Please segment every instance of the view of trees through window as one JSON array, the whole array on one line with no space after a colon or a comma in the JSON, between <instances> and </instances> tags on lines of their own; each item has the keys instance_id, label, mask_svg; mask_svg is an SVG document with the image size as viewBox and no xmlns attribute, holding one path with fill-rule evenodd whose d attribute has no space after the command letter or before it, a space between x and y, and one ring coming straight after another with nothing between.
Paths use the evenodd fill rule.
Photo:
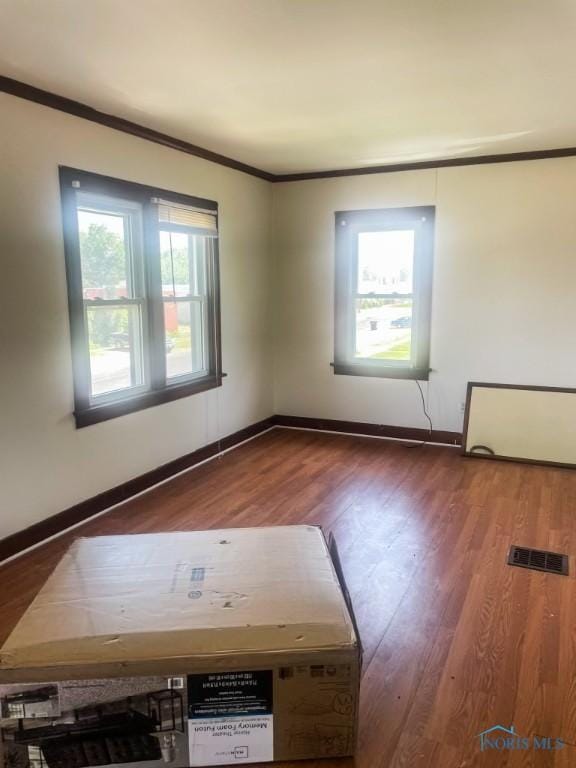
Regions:
<instances>
[{"instance_id":1,"label":"view of trees through window","mask_svg":"<svg viewBox=\"0 0 576 768\"><path fill-rule=\"evenodd\" d=\"M129 302L144 295L143 269L134 252L137 233L133 231L137 223L134 217L101 211L78 209L83 294L86 304L86 319L88 330L92 394L97 395L143 384L142 340L144 319L139 306ZM165 345L168 377L177 377L202 369L204 360L201 342L202 308L197 301L184 301L182 297L198 296L202 291L201 274L203 270L204 250L201 245L202 239L189 234L160 232L162 288L164 304ZM192 319L197 327L192 328Z\"/></svg>"},{"instance_id":2,"label":"view of trees through window","mask_svg":"<svg viewBox=\"0 0 576 768\"><path fill-rule=\"evenodd\" d=\"M80 245L82 256L82 274L85 299L126 297L126 257L124 247L124 239L106 224L89 221L87 228L80 230ZM89 315L89 332L92 347L103 348L113 345L114 333L128 333L128 323L126 314L116 313L95 312ZM92 219L94 214L88 214Z\"/></svg>"}]
</instances>

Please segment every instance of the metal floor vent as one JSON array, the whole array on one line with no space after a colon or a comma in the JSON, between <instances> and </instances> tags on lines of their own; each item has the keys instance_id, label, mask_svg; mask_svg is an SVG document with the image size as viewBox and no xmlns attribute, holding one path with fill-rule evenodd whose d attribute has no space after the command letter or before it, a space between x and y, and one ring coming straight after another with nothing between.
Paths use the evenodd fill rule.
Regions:
<instances>
[{"instance_id":1,"label":"metal floor vent","mask_svg":"<svg viewBox=\"0 0 576 768\"><path fill-rule=\"evenodd\" d=\"M562 575L568 575L568 555L539 550L521 547L513 545L510 550L508 558L508 564L510 565L551 573Z\"/></svg>"}]
</instances>

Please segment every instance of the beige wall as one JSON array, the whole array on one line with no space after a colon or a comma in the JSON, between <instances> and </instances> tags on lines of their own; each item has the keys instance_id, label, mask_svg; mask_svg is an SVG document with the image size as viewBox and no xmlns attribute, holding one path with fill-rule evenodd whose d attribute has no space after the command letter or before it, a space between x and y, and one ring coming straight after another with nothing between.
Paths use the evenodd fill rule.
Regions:
<instances>
[{"instance_id":1,"label":"beige wall","mask_svg":"<svg viewBox=\"0 0 576 768\"><path fill-rule=\"evenodd\" d=\"M415 382L333 375L330 365L333 354L333 215L335 210L434 204L438 207L433 297L431 379L425 390L436 428L461 430L461 407L468 379L572 387L576 378L573 330L576 325L576 159L568 159L354 177L272 185L248 176L7 95L0 95L0 361L0 538L256 421L275 413L425 427ZM223 364L228 376L221 388L76 431L72 415L73 395L57 165L67 165L217 200L221 211L221 241Z\"/></svg>"},{"instance_id":2,"label":"beige wall","mask_svg":"<svg viewBox=\"0 0 576 768\"><path fill-rule=\"evenodd\" d=\"M269 241L270 184L252 177L4 94L0 96L0 403L0 538L76 503L272 414L269 297L270 272ZM62 164L216 200L220 205L223 366L228 375L220 388L76 431L72 415L73 392L57 165Z\"/></svg>"},{"instance_id":3,"label":"beige wall","mask_svg":"<svg viewBox=\"0 0 576 768\"><path fill-rule=\"evenodd\" d=\"M275 257L276 342L275 347L275 413L418 427L426 427L415 382L333 375L330 363L333 358L333 278L334 250L333 215L336 210L422 205L437 205L433 296L431 366L434 370L425 389L435 428L461 430L466 381L475 380L574 387L576 380L574 329L576 325L576 158L444 169L279 184L274 185L273 230Z\"/></svg>"}]
</instances>

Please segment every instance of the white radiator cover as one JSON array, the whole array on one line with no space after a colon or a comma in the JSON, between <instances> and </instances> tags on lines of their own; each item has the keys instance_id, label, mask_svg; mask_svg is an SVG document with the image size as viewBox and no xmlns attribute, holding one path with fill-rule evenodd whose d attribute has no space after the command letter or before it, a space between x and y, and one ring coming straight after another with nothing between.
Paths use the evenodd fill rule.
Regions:
<instances>
[{"instance_id":1,"label":"white radiator cover","mask_svg":"<svg viewBox=\"0 0 576 768\"><path fill-rule=\"evenodd\" d=\"M491 449L497 457L522 459L546 463L576 465L576 389L568 389L475 383L469 383L467 407L467 422L465 426L464 450L468 455L475 446L485 446Z\"/></svg>"}]
</instances>

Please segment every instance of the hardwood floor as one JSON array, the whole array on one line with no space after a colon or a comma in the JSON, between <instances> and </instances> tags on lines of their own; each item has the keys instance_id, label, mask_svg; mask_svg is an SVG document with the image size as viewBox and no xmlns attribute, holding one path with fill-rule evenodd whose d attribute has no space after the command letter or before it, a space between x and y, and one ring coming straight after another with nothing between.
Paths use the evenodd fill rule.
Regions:
<instances>
[{"instance_id":1,"label":"hardwood floor","mask_svg":"<svg viewBox=\"0 0 576 768\"><path fill-rule=\"evenodd\" d=\"M576 596L573 559L569 578L506 566L506 554L511 543L571 553L576 549L576 471L462 458L455 449L429 446L419 447L371 439L276 429L208 464L191 471L52 542L0 568L0 641L7 635L74 536L309 522L319 524L336 535L365 649L358 752L355 761L319 761L318 766L469 768L473 766L565 768L576 766ZM560 737L569 744L559 751L480 751L478 733L496 724L514 725L518 735Z\"/></svg>"}]
</instances>

